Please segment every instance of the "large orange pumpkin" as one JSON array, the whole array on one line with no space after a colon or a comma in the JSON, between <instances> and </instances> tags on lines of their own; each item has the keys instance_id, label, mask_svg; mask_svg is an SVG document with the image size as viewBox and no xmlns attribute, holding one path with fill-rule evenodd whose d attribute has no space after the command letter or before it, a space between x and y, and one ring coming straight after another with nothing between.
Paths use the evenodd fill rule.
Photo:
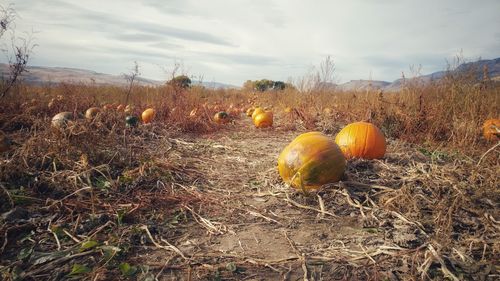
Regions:
<instances>
[{"instance_id":1,"label":"large orange pumpkin","mask_svg":"<svg viewBox=\"0 0 500 281\"><path fill-rule=\"evenodd\" d=\"M88 109L87 109L85 113L85 118L90 120L94 118L100 111L100 108L96 107L92 107Z\"/></svg>"},{"instance_id":2,"label":"large orange pumpkin","mask_svg":"<svg viewBox=\"0 0 500 281\"><path fill-rule=\"evenodd\" d=\"M271 127L273 124L273 113L270 111L266 111L268 112L261 113L254 117L256 118L253 119L254 125L258 128L262 128Z\"/></svg>"},{"instance_id":3,"label":"large orange pumpkin","mask_svg":"<svg viewBox=\"0 0 500 281\"><path fill-rule=\"evenodd\" d=\"M336 135L335 141L343 152L346 158L356 158L373 159L382 158L386 151L386 142L383 133L373 124L366 122L358 122L347 125Z\"/></svg>"},{"instance_id":4,"label":"large orange pumpkin","mask_svg":"<svg viewBox=\"0 0 500 281\"><path fill-rule=\"evenodd\" d=\"M483 136L489 141L498 141L500 138L500 119L489 119L484 122L483 127Z\"/></svg>"},{"instance_id":5,"label":"large orange pumpkin","mask_svg":"<svg viewBox=\"0 0 500 281\"><path fill-rule=\"evenodd\" d=\"M222 111L217 113L214 115L214 121L218 124L225 124L229 122L229 116L226 112Z\"/></svg>"},{"instance_id":6,"label":"large orange pumpkin","mask_svg":"<svg viewBox=\"0 0 500 281\"><path fill-rule=\"evenodd\" d=\"M256 107L253 112L252 115L252 119L256 119L255 118L258 114L266 112L264 111L265 110L259 107Z\"/></svg>"},{"instance_id":7,"label":"large orange pumpkin","mask_svg":"<svg viewBox=\"0 0 500 281\"><path fill-rule=\"evenodd\" d=\"M331 138L319 132L309 132L300 135L291 142L280 154L278 160L278 167L279 173L282 179L293 187L297 189L305 191L317 189L323 185L334 182L339 181L344 173L346 166L346 160L340 149Z\"/></svg>"},{"instance_id":8,"label":"large orange pumpkin","mask_svg":"<svg viewBox=\"0 0 500 281\"><path fill-rule=\"evenodd\" d=\"M156 112L153 108L148 108L142 113L141 117L144 123L149 123L154 119Z\"/></svg>"}]
</instances>

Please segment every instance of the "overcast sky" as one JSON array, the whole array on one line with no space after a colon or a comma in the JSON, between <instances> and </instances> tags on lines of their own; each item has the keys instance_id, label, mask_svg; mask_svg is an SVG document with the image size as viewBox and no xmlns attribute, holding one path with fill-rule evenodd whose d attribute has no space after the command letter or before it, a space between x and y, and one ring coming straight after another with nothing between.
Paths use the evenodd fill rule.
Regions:
<instances>
[{"instance_id":1,"label":"overcast sky","mask_svg":"<svg viewBox=\"0 0 500 281\"><path fill-rule=\"evenodd\" d=\"M463 0L358 0L354 1L300 0L119 0L16 0L8 1L0 0L2 7L12 3L17 11L16 28L17 32L34 30L36 46L30 65L83 68L111 74L120 74L131 69L135 60L139 63L143 78L165 79L175 62L181 62L190 75L202 75L205 82L215 81L241 85L245 80L266 78L286 81L290 77L298 77L306 73L311 66L317 65L329 54L334 59L339 83L355 79L394 80L400 77L403 70L408 74L410 65L422 65L422 74L445 69L447 60L461 52L466 59L488 59L500 56L500 0L467 1Z\"/></svg>"}]
</instances>

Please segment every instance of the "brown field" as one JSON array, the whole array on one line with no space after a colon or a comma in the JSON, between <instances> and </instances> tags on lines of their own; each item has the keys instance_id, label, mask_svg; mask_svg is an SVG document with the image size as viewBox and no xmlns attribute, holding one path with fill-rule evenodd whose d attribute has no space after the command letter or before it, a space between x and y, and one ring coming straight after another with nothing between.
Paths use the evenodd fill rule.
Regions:
<instances>
[{"instance_id":1,"label":"brown field","mask_svg":"<svg viewBox=\"0 0 500 281\"><path fill-rule=\"evenodd\" d=\"M439 83L425 86L409 83L398 93L314 91L300 93L293 89L257 93L238 89L216 90L194 87L184 90L165 86L153 88L135 86L129 99L137 114L149 106L158 110L154 122L133 128L125 127L125 113L113 109L102 112L93 120L79 118L60 130L51 127L51 117L62 110L82 115L88 107L124 103L126 90L122 88L63 84L49 87L19 86L0 102L0 130L14 143L9 151L0 155L0 273L2 280L59 280L68 277L89 280L274 280L498 280L500 267L500 183L500 150L482 137L481 128L486 118L500 118L500 87L476 84L463 78L449 76ZM350 160L343 181L330 184L311 194L297 192L282 182L276 169L278 154L290 141L302 132L318 130L332 137L346 124L363 120L373 122L385 133L389 149L381 160ZM256 104L274 111L273 128L256 129L243 111ZM218 125L211 119L217 111L230 109L237 108L229 124ZM188 117L192 109L197 109L195 117ZM291 113L284 113L284 107L292 107Z\"/></svg>"}]
</instances>

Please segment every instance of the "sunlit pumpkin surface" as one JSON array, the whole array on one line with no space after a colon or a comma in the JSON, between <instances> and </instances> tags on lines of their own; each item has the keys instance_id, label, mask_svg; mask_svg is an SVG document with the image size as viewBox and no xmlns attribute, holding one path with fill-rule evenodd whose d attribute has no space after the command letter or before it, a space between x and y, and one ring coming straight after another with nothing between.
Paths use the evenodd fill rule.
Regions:
<instances>
[{"instance_id":1,"label":"sunlit pumpkin surface","mask_svg":"<svg viewBox=\"0 0 500 281\"><path fill-rule=\"evenodd\" d=\"M255 109L252 114L252 119L255 119L256 116L260 114L265 112L264 109L263 109L259 107L255 108Z\"/></svg>"},{"instance_id":2,"label":"sunlit pumpkin surface","mask_svg":"<svg viewBox=\"0 0 500 281\"><path fill-rule=\"evenodd\" d=\"M150 108L148 108L142 113L141 117L144 123L149 123L154 119L155 113L156 113L154 109Z\"/></svg>"},{"instance_id":3,"label":"sunlit pumpkin surface","mask_svg":"<svg viewBox=\"0 0 500 281\"><path fill-rule=\"evenodd\" d=\"M487 141L498 141L500 138L500 119L487 119L483 125L483 134Z\"/></svg>"},{"instance_id":4,"label":"sunlit pumpkin surface","mask_svg":"<svg viewBox=\"0 0 500 281\"><path fill-rule=\"evenodd\" d=\"M298 136L280 153L278 160L278 167L279 173L282 179L293 187L300 190L315 190L325 184L335 182L340 180L346 168L346 161L340 149L331 138L319 132L309 132Z\"/></svg>"},{"instance_id":5,"label":"sunlit pumpkin surface","mask_svg":"<svg viewBox=\"0 0 500 281\"><path fill-rule=\"evenodd\" d=\"M263 112L265 113L258 114L254 119L254 125L258 128L264 128L269 127L273 125L273 113L271 112Z\"/></svg>"},{"instance_id":6,"label":"sunlit pumpkin surface","mask_svg":"<svg viewBox=\"0 0 500 281\"><path fill-rule=\"evenodd\" d=\"M375 159L382 158L386 151L386 142L383 133L373 124L366 122L356 122L348 125L337 134L335 141L343 152L346 158L354 158Z\"/></svg>"}]
</instances>

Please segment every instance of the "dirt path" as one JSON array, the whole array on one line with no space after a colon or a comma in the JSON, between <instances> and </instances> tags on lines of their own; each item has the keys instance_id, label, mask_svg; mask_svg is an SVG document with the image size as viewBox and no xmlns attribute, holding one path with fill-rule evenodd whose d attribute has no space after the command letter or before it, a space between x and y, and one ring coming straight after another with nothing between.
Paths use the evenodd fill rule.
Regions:
<instances>
[{"instance_id":1,"label":"dirt path","mask_svg":"<svg viewBox=\"0 0 500 281\"><path fill-rule=\"evenodd\" d=\"M187 257L203 257L204 261L201 266L210 271L214 271L224 280L298 280L306 274L312 280L332 280L334 276L341 277L349 270L346 264L339 264L335 262L341 256L329 256L339 249L349 249L355 251L363 251L362 245L377 243L383 243L383 235L370 228L364 228L359 211L343 202L344 195L332 192L304 196L293 192L280 181L276 168L278 153L299 133L279 130L256 130L249 119L239 120L234 127L206 137L186 140L196 159L196 169L206 176L206 182L187 187L215 200L207 209L191 210L191 215L195 220L185 221L183 225L176 228L177 235L172 236L170 243L174 245ZM160 250L156 250L143 257L142 263L159 265L166 260L174 258L178 253ZM187 280L187 273L174 270L165 275L165 280ZM320 200L325 201L325 214L307 208L320 209ZM194 280L207 278L207 276L192 276ZM308 259L313 256L314 261Z\"/></svg>"}]
</instances>

